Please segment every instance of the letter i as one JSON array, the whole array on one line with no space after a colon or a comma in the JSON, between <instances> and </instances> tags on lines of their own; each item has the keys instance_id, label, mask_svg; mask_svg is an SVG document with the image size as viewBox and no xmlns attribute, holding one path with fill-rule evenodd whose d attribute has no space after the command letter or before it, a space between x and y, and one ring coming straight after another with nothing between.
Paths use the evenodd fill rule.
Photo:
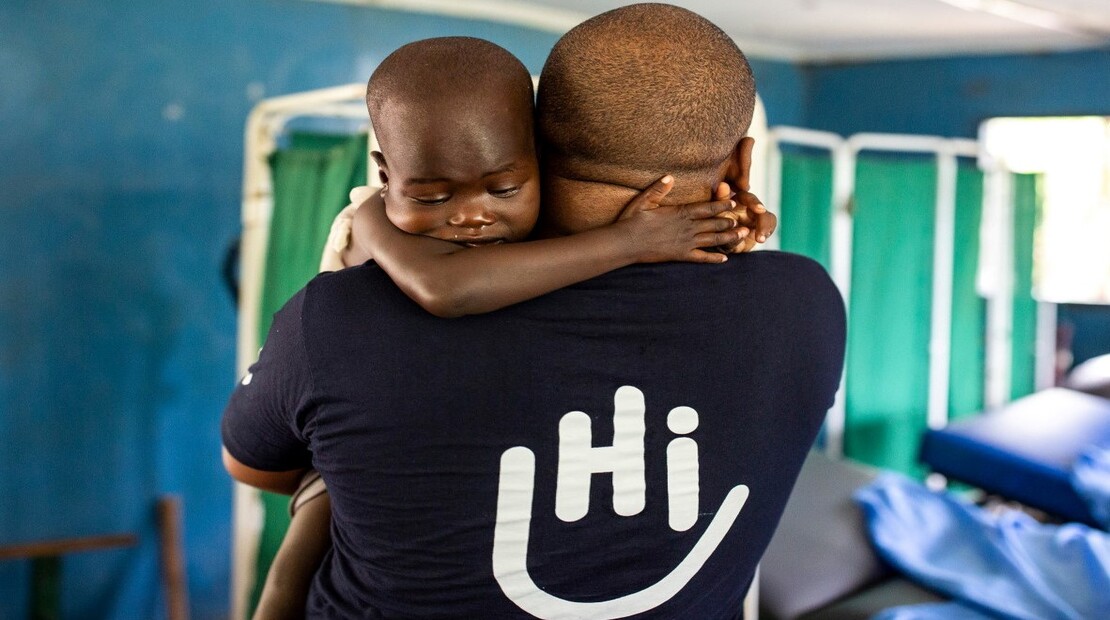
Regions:
<instances>
[{"instance_id":1,"label":"letter i","mask_svg":"<svg viewBox=\"0 0 1110 620\"><path fill-rule=\"evenodd\" d=\"M696 441L688 437L679 437L672 440L667 446L667 469L669 520L670 527L676 531L687 531L697 522L699 505L699 476L698 449ZM684 406L673 408L668 414L667 423L669 429L676 434L685 435L694 431L698 425L698 414L694 409Z\"/></svg>"}]
</instances>

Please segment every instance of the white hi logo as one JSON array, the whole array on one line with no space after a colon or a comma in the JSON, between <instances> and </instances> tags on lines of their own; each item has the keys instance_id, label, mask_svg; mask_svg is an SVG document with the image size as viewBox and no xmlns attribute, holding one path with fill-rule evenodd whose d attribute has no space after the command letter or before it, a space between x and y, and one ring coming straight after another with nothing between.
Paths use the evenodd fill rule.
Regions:
<instances>
[{"instance_id":1,"label":"white hi logo","mask_svg":"<svg viewBox=\"0 0 1110 620\"><path fill-rule=\"evenodd\" d=\"M506 596L525 611L546 620L586 618L601 619L621 618L653 609L678 593L706 562L736 520L749 494L747 485L732 487L702 537L696 542L688 555L666 577L642 590L607 601L577 602L554 597L540 589L528 574L527 559L536 458L530 449L519 445L502 453L492 561L494 575ZM559 424L560 443L556 495L556 516L567 522L581 519L588 513L590 480L594 473L613 473L614 512L625 517L640 513L645 507L644 448L645 406L643 393L633 386L621 386L614 396L614 445L593 448L589 415L576 411L565 414ZM699 483L697 443L690 437L677 437L667 447L669 524L676 532L689 530L697 522ZM683 436L697 429L699 415L690 407L676 407L668 414L668 429Z\"/></svg>"}]
</instances>

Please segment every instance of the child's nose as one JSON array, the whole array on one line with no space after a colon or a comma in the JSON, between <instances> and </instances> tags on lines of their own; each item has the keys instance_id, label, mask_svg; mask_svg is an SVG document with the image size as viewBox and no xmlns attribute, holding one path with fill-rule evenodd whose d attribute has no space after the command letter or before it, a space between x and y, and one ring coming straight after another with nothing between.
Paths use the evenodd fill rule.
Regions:
<instances>
[{"instance_id":1,"label":"child's nose","mask_svg":"<svg viewBox=\"0 0 1110 620\"><path fill-rule=\"evenodd\" d=\"M495 223L495 217L480 201L472 201L460 206L448 219L448 223L453 226L467 228L477 228L489 225Z\"/></svg>"}]
</instances>

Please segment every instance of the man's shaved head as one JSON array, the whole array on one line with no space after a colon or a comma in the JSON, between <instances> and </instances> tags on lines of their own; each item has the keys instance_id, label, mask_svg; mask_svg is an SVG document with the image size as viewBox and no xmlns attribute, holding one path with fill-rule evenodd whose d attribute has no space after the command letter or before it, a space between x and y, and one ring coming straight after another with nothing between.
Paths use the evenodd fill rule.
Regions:
<instances>
[{"instance_id":1,"label":"man's shaved head","mask_svg":"<svg viewBox=\"0 0 1110 620\"><path fill-rule=\"evenodd\" d=\"M387 108L406 108L424 110L430 115L444 109L458 110L489 106L492 97L529 112L516 116L526 119L531 132L533 93L530 73L520 61L505 49L485 40L468 37L443 37L423 40L404 45L386 57L374 72L367 85L366 101L375 132L382 141L391 139L384 119ZM383 150L388 148L383 141Z\"/></svg>"},{"instance_id":2,"label":"man's shaved head","mask_svg":"<svg viewBox=\"0 0 1110 620\"><path fill-rule=\"evenodd\" d=\"M750 67L735 43L715 25L689 10L662 4L639 4L608 11L578 25L558 41L543 68L537 105L537 120L544 157L552 157L556 172L613 183L643 184L664 173L704 172L722 164L748 130L754 107L755 89Z\"/></svg>"}]
</instances>

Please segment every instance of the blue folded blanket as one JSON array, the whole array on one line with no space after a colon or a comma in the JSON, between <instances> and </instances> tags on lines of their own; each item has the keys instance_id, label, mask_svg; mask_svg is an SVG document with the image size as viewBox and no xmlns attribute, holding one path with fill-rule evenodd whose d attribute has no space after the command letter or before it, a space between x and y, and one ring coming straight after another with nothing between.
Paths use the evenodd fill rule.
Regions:
<instances>
[{"instance_id":1,"label":"blue folded blanket","mask_svg":"<svg viewBox=\"0 0 1110 620\"><path fill-rule=\"evenodd\" d=\"M1110 446L1093 445L1079 455L1072 467L1071 481L1074 488L1087 505L1093 517L1105 529L1110 530Z\"/></svg>"},{"instance_id":2,"label":"blue folded blanket","mask_svg":"<svg viewBox=\"0 0 1110 620\"><path fill-rule=\"evenodd\" d=\"M994 516L947 493L933 493L915 481L896 474L885 474L857 492L855 498L861 504L872 541L879 555L914 581L953 599L954 604L907 607L890 610L876 617L885 620L981 620L986 617L1025 620L1093 620L1110 618L1110 534L1080 524L1044 525L1015 510Z\"/></svg>"}]
</instances>

